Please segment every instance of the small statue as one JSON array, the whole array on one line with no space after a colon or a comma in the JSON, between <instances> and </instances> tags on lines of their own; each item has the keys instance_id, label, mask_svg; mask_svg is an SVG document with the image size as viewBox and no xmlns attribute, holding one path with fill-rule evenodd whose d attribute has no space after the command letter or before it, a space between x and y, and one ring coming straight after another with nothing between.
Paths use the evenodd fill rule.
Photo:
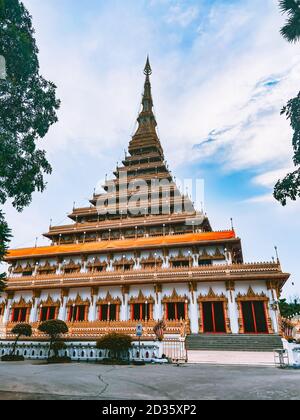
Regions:
<instances>
[{"instance_id":1,"label":"small statue","mask_svg":"<svg viewBox=\"0 0 300 420\"><path fill-rule=\"evenodd\" d=\"M158 322L153 329L154 332L156 336L158 341L162 342L164 338L164 334L166 330L166 325L164 321L162 320Z\"/></svg>"}]
</instances>

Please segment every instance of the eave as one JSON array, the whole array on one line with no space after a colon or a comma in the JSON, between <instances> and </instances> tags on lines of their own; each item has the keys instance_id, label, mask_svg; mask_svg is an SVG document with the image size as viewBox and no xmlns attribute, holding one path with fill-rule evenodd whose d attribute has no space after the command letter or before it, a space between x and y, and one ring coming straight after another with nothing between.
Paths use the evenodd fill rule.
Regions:
<instances>
[{"instance_id":1,"label":"eave","mask_svg":"<svg viewBox=\"0 0 300 420\"><path fill-rule=\"evenodd\" d=\"M120 251L118 252L140 249L152 249L172 247L204 245L211 245L223 243L227 243L231 241L240 242L240 239L237 238L234 231L224 231L222 232L207 232L157 237L142 238L126 240L118 240L95 242L77 244L61 245L56 245L44 247L17 249L8 251L4 261L8 262L28 258L53 257L71 255L95 254Z\"/></svg>"}]
</instances>

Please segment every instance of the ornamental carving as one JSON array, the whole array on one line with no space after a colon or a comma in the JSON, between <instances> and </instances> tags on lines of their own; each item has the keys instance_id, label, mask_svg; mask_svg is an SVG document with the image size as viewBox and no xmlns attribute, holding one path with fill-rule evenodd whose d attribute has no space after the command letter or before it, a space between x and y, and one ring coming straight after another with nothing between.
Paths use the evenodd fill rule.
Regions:
<instances>
[{"instance_id":1,"label":"ornamental carving","mask_svg":"<svg viewBox=\"0 0 300 420\"><path fill-rule=\"evenodd\" d=\"M140 260L140 263L143 264L153 264L157 263L158 264L163 263L163 259L159 256L160 257L155 257L153 253L150 253L149 257L148 258L144 258Z\"/></svg>"},{"instance_id":2,"label":"ornamental carving","mask_svg":"<svg viewBox=\"0 0 300 420\"><path fill-rule=\"evenodd\" d=\"M186 295L182 296L178 295L178 294L175 288L174 288L171 296L167 296L165 295L162 301L162 303L181 303L190 302L189 298Z\"/></svg>"},{"instance_id":3,"label":"ornamental carving","mask_svg":"<svg viewBox=\"0 0 300 420\"><path fill-rule=\"evenodd\" d=\"M253 290L251 286L250 286L248 290L247 294L243 294L239 293L236 298L237 303L238 302L243 301L269 301L269 299L263 291L261 294L256 294Z\"/></svg>"},{"instance_id":4,"label":"ornamental carving","mask_svg":"<svg viewBox=\"0 0 300 420\"><path fill-rule=\"evenodd\" d=\"M221 301L228 303L228 299L227 298L223 293L220 295L216 294L211 287L207 295L199 295L198 299L198 303L204 302Z\"/></svg>"},{"instance_id":5,"label":"ornamental carving","mask_svg":"<svg viewBox=\"0 0 300 420\"><path fill-rule=\"evenodd\" d=\"M74 306L72 305L79 306L90 306L90 302L88 298L84 301L79 294L78 294L75 300L70 299L67 304L67 306Z\"/></svg>"},{"instance_id":6,"label":"ornamental carving","mask_svg":"<svg viewBox=\"0 0 300 420\"><path fill-rule=\"evenodd\" d=\"M127 259L122 258L122 259L114 261L113 264L113 266L118 268L119 267L126 266L130 266L131 268L135 265L135 261L132 259Z\"/></svg>"},{"instance_id":7,"label":"ornamental carving","mask_svg":"<svg viewBox=\"0 0 300 420\"><path fill-rule=\"evenodd\" d=\"M90 261L87 265L87 267L91 269L96 268L107 268L108 264L107 261L102 261L98 258L96 258L95 261Z\"/></svg>"},{"instance_id":8,"label":"ornamental carving","mask_svg":"<svg viewBox=\"0 0 300 420\"><path fill-rule=\"evenodd\" d=\"M63 268L65 270L76 270L81 269L81 264L79 263L76 264L73 260L70 260L69 263L64 265Z\"/></svg>"},{"instance_id":9,"label":"ornamental carving","mask_svg":"<svg viewBox=\"0 0 300 420\"><path fill-rule=\"evenodd\" d=\"M20 302L15 302L12 304L12 308L30 308L32 307L32 303L31 301L27 302L25 300L22 296L19 301Z\"/></svg>"},{"instance_id":10,"label":"ornamental carving","mask_svg":"<svg viewBox=\"0 0 300 420\"><path fill-rule=\"evenodd\" d=\"M59 268L58 267L57 265L51 265L49 261L47 261L43 266L39 266L38 268L38 272L41 273L46 271L53 272L57 272L55 271Z\"/></svg>"},{"instance_id":11,"label":"ornamental carving","mask_svg":"<svg viewBox=\"0 0 300 420\"><path fill-rule=\"evenodd\" d=\"M98 299L97 304L97 306L102 305L113 304L117 305L121 305L121 299L119 298L113 298L109 292L108 292L106 297L102 299Z\"/></svg>"},{"instance_id":12,"label":"ornamental carving","mask_svg":"<svg viewBox=\"0 0 300 420\"><path fill-rule=\"evenodd\" d=\"M13 271L14 274L19 274L29 272L33 272L35 267L28 262L26 266L24 267L20 264L19 263Z\"/></svg>"},{"instance_id":13,"label":"ornamental carving","mask_svg":"<svg viewBox=\"0 0 300 420\"><path fill-rule=\"evenodd\" d=\"M147 302L151 304L154 304L154 300L152 296L148 297L145 297L142 291L140 290L138 297L131 297L130 301L129 299L129 304L136 304L145 303Z\"/></svg>"},{"instance_id":14,"label":"ornamental carving","mask_svg":"<svg viewBox=\"0 0 300 420\"><path fill-rule=\"evenodd\" d=\"M5 306L5 302L0 302L0 316L3 316L5 308L6 304Z\"/></svg>"},{"instance_id":15,"label":"ornamental carving","mask_svg":"<svg viewBox=\"0 0 300 420\"><path fill-rule=\"evenodd\" d=\"M60 302L59 300L55 301L53 299L50 295L48 295L47 299L43 301L40 302L40 306L53 307L60 307Z\"/></svg>"}]
</instances>

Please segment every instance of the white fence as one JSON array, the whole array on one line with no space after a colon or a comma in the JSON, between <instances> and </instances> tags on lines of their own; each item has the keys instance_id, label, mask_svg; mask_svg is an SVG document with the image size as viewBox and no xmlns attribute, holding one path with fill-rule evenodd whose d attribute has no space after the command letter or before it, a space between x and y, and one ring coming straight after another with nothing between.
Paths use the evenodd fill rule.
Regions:
<instances>
[{"instance_id":1,"label":"white fence","mask_svg":"<svg viewBox=\"0 0 300 420\"><path fill-rule=\"evenodd\" d=\"M163 354L165 355L174 362L187 362L187 353L185 341L185 337L180 339L165 339L163 342Z\"/></svg>"},{"instance_id":2,"label":"white fence","mask_svg":"<svg viewBox=\"0 0 300 420\"><path fill-rule=\"evenodd\" d=\"M83 362L96 362L110 357L110 351L97 349L95 343L66 343L67 349L59 351L59 355L69 357L74 361ZM16 349L16 355L22 356L28 360L44 360L48 358L49 344L42 342L19 342ZM138 344L134 343L128 354L129 360L141 359L146 362L150 362L154 359L161 357L159 345L152 343L148 344L146 343L142 343L140 349ZM0 341L0 357L11 353L13 346L13 342L8 342Z\"/></svg>"}]
</instances>

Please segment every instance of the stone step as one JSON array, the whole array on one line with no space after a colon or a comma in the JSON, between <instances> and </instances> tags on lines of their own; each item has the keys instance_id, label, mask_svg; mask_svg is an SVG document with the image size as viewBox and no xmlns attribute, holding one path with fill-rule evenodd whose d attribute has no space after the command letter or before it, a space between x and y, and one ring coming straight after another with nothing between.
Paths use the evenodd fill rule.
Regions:
<instances>
[{"instance_id":1,"label":"stone step","mask_svg":"<svg viewBox=\"0 0 300 420\"><path fill-rule=\"evenodd\" d=\"M188 363L193 364L204 364L221 365L244 366L275 366L274 356L273 352L233 352L225 351L227 352L205 351L193 351L189 350L187 353L188 357Z\"/></svg>"},{"instance_id":2,"label":"stone step","mask_svg":"<svg viewBox=\"0 0 300 420\"><path fill-rule=\"evenodd\" d=\"M187 337L186 345L188 350L199 350L230 351L238 351L245 352L249 351L257 353L258 352L273 352L274 349L283 348L283 345L281 337L277 335L210 335L204 334L202 335L191 335Z\"/></svg>"}]
</instances>

